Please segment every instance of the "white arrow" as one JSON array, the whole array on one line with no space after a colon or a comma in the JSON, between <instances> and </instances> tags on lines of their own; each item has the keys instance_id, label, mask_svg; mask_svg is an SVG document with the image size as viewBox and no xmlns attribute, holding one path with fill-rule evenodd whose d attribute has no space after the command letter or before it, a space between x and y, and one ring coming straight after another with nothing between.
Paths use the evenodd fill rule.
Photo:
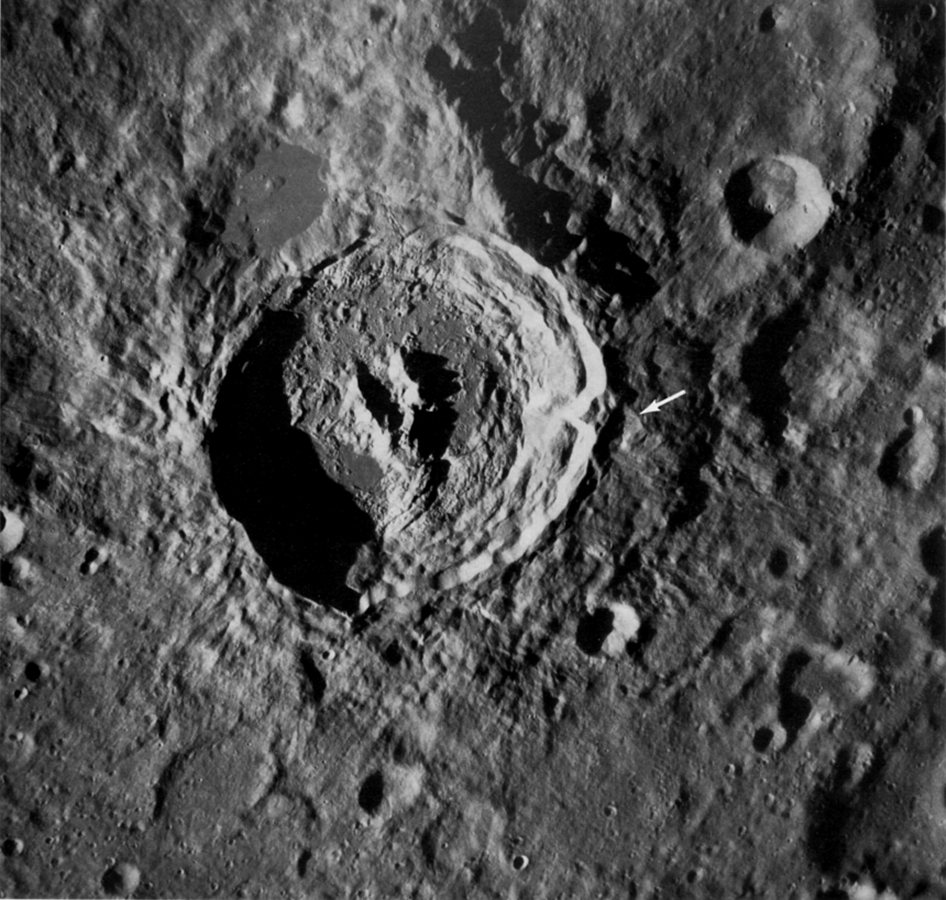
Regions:
<instances>
[{"instance_id":1,"label":"white arrow","mask_svg":"<svg viewBox=\"0 0 946 900\"><path fill-rule=\"evenodd\" d=\"M658 412L661 407L670 402L684 395L686 391L682 390L660 401L654 401L648 405L645 409L641 411L640 415L644 415Z\"/></svg>"}]
</instances>

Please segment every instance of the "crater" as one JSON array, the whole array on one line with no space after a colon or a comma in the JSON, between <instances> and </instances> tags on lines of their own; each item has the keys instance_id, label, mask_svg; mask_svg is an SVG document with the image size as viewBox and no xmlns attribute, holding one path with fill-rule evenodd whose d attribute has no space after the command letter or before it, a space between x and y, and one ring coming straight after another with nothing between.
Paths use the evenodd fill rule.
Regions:
<instances>
[{"instance_id":1,"label":"crater","mask_svg":"<svg viewBox=\"0 0 946 900\"><path fill-rule=\"evenodd\" d=\"M734 235L742 242L777 257L806 245L815 237L824 225L832 209L832 202L816 166L798 156L777 155L755 160L734 172L724 188L724 196Z\"/></svg>"},{"instance_id":2,"label":"crater","mask_svg":"<svg viewBox=\"0 0 946 900\"><path fill-rule=\"evenodd\" d=\"M602 358L561 282L529 255L497 238L446 227L413 234L400 242L357 249L298 291L293 311L266 312L255 334L233 362L219 392L209 444L215 484L226 509L239 520L278 581L302 595L345 609L410 592L420 584L445 590L505 566L524 555L552 521L564 511L585 474L595 441L597 416L606 381Z\"/></svg>"}]
</instances>

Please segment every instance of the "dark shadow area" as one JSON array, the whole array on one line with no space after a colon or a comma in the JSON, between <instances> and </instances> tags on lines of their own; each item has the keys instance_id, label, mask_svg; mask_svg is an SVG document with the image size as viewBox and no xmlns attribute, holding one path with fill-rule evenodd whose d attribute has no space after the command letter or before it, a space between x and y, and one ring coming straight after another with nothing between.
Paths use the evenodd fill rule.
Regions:
<instances>
[{"instance_id":1,"label":"dark shadow area","mask_svg":"<svg viewBox=\"0 0 946 900\"><path fill-rule=\"evenodd\" d=\"M576 274L591 284L597 285L610 295L619 294L627 308L637 308L653 297L661 287L648 271L649 267L645 260L633 251L631 241L627 236L608 227L604 220L610 201L606 205L602 204L603 210L589 220L585 235L587 247L576 261Z\"/></svg>"},{"instance_id":2,"label":"dark shadow area","mask_svg":"<svg viewBox=\"0 0 946 900\"><path fill-rule=\"evenodd\" d=\"M324 677L318 668L310 650L306 648L300 652L300 665L304 676L303 685L303 692L316 704L320 703L324 696L327 685Z\"/></svg>"},{"instance_id":3,"label":"dark shadow area","mask_svg":"<svg viewBox=\"0 0 946 900\"><path fill-rule=\"evenodd\" d=\"M460 390L459 375L446 367L447 357L437 354L417 350L404 353L405 371L417 385L420 399L425 408L416 410L409 437L421 456L428 459L442 457L448 446L458 416L450 401Z\"/></svg>"},{"instance_id":4,"label":"dark shadow area","mask_svg":"<svg viewBox=\"0 0 946 900\"><path fill-rule=\"evenodd\" d=\"M750 175L752 164L738 170L731 176L724 189L724 197L734 234L744 243L748 243L768 225L773 216L767 212L756 207L752 202L753 187Z\"/></svg>"},{"instance_id":5,"label":"dark shadow area","mask_svg":"<svg viewBox=\"0 0 946 900\"><path fill-rule=\"evenodd\" d=\"M196 190L192 190L184 197L184 204L187 214L187 218L182 228L182 235L190 247L200 253L208 253L224 229L225 223L222 217L215 211L206 207Z\"/></svg>"},{"instance_id":6,"label":"dark shadow area","mask_svg":"<svg viewBox=\"0 0 946 900\"><path fill-rule=\"evenodd\" d=\"M635 642L627 644L627 655L639 665L645 668L650 668L645 657L645 652L656 636L657 632L656 623L653 617L644 618L638 631Z\"/></svg>"},{"instance_id":7,"label":"dark shadow area","mask_svg":"<svg viewBox=\"0 0 946 900\"><path fill-rule=\"evenodd\" d=\"M941 580L946 578L946 527L939 525L926 532L921 539L919 544L921 561L928 574Z\"/></svg>"},{"instance_id":8,"label":"dark shadow area","mask_svg":"<svg viewBox=\"0 0 946 900\"><path fill-rule=\"evenodd\" d=\"M449 464L443 457L447 449L459 416L450 401L460 390L459 374L447 368L447 358L441 355L415 349L403 355L405 370L418 387L418 393L423 407L415 410L414 417L408 437L420 456L428 462L429 468L428 491L431 497L435 495L448 476Z\"/></svg>"},{"instance_id":9,"label":"dark shadow area","mask_svg":"<svg viewBox=\"0 0 946 900\"><path fill-rule=\"evenodd\" d=\"M862 798L877 782L884 768L882 754L878 751L864 771L850 748L844 748L838 753L830 777L815 790L807 806L806 850L814 863L823 873L838 875L847 861L848 837L852 832L853 819L862 813Z\"/></svg>"},{"instance_id":10,"label":"dark shadow area","mask_svg":"<svg viewBox=\"0 0 946 900\"><path fill-rule=\"evenodd\" d=\"M503 143L512 136L514 120L510 102L503 93L504 75L514 67L520 56L519 48L506 40L500 13L488 7L481 10L466 30L455 36L455 41L472 67L452 66L448 54L439 46L428 51L425 67L432 80L442 89L471 133L479 139L484 163L492 173L495 185L506 206L510 232L515 242L523 247L545 265L553 265L563 259L578 244L578 238L568 232L566 227L571 205L568 195L545 186L522 174L508 156Z\"/></svg>"},{"instance_id":11,"label":"dark shadow area","mask_svg":"<svg viewBox=\"0 0 946 900\"><path fill-rule=\"evenodd\" d=\"M901 151L904 141L904 134L901 128L890 122L884 122L874 129L869 139L868 165L877 174L891 166Z\"/></svg>"},{"instance_id":12,"label":"dark shadow area","mask_svg":"<svg viewBox=\"0 0 946 900\"><path fill-rule=\"evenodd\" d=\"M813 707L810 700L794 690L795 682L802 671L811 661L809 654L801 650L797 650L788 655L778 681L779 704L778 717L786 732L786 747L791 746L810 715Z\"/></svg>"},{"instance_id":13,"label":"dark shadow area","mask_svg":"<svg viewBox=\"0 0 946 900\"><path fill-rule=\"evenodd\" d=\"M382 658L389 666L396 667L400 665L404 659L403 651L398 641L395 639L385 646L381 653Z\"/></svg>"},{"instance_id":14,"label":"dark shadow area","mask_svg":"<svg viewBox=\"0 0 946 900\"><path fill-rule=\"evenodd\" d=\"M773 577L780 579L784 577L788 571L790 563L790 559L786 550L781 547L777 547L772 552L768 561L768 568Z\"/></svg>"},{"instance_id":15,"label":"dark shadow area","mask_svg":"<svg viewBox=\"0 0 946 900\"><path fill-rule=\"evenodd\" d=\"M756 730L753 737L753 747L757 752L761 753L766 751L774 738L774 734L771 728L763 726Z\"/></svg>"},{"instance_id":16,"label":"dark shadow area","mask_svg":"<svg viewBox=\"0 0 946 900\"><path fill-rule=\"evenodd\" d=\"M784 430L789 421L785 411L791 398L790 388L781 373L788 360L793 343L807 324L807 320L800 306L794 306L779 316L769 320L762 325L755 340L744 351L741 363L741 377L749 393L749 411L759 419L763 425L766 439L775 447L782 443Z\"/></svg>"},{"instance_id":17,"label":"dark shadow area","mask_svg":"<svg viewBox=\"0 0 946 900\"><path fill-rule=\"evenodd\" d=\"M359 790L358 797L358 805L371 816L379 810L384 798L384 780L381 771L376 771L366 777Z\"/></svg>"},{"instance_id":18,"label":"dark shadow area","mask_svg":"<svg viewBox=\"0 0 946 900\"><path fill-rule=\"evenodd\" d=\"M576 642L581 650L589 655L594 655L601 651L605 641L612 630L615 615L609 610L601 607L590 614L583 616L578 625L576 633Z\"/></svg>"},{"instance_id":19,"label":"dark shadow area","mask_svg":"<svg viewBox=\"0 0 946 900\"><path fill-rule=\"evenodd\" d=\"M771 6L765 9L760 16L759 21L759 28L761 32L766 33L770 32L776 27L777 21L775 11Z\"/></svg>"},{"instance_id":20,"label":"dark shadow area","mask_svg":"<svg viewBox=\"0 0 946 900\"><path fill-rule=\"evenodd\" d=\"M932 204L925 204L922 212L921 225L924 233L933 235L942 236L946 233L946 214L944 210Z\"/></svg>"},{"instance_id":21,"label":"dark shadow area","mask_svg":"<svg viewBox=\"0 0 946 900\"><path fill-rule=\"evenodd\" d=\"M540 109L529 102L524 102L521 107L518 129L519 136L517 145L510 156L511 161L520 167L524 167L538 159L555 143L567 134L568 129L563 125L542 119Z\"/></svg>"},{"instance_id":22,"label":"dark shadow area","mask_svg":"<svg viewBox=\"0 0 946 900\"><path fill-rule=\"evenodd\" d=\"M709 654L715 655L720 653L728 644L732 636L735 625L735 616L729 616L721 623L710 642L708 649Z\"/></svg>"},{"instance_id":23,"label":"dark shadow area","mask_svg":"<svg viewBox=\"0 0 946 900\"><path fill-rule=\"evenodd\" d=\"M357 609L358 594L346 585L346 577L361 547L376 538L371 518L357 506L348 492L325 473L308 436L290 426L290 412L282 384L282 364L303 333L303 322L289 312L267 312L255 334L233 361L221 387L214 413L214 427L207 440L215 488L228 513L242 523L254 547L270 568L275 579L298 594L349 613Z\"/></svg>"},{"instance_id":24,"label":"dark shadow area","mask_svg":"<svg viewBox=\"0 0 946 900\"><path fill-rule=\"evenodd\" d=\"M942 6L936 14L936 4L930 4L932 15L918 17L917 12L923 8L897 0L875 0L877 34L882 43L901 50L892 57L895 73L895 80L888 106L888 117L893 120L921 123L928 118L931 98L941 97L944 58L946 47L941 26Z\"/></svg>"},{"instance_id":25,"label":"dark shadow area","mask_svg":"<svg viewBox=\"0 0 946 900\"><path fill-rule=\"evenodd\" d=\"M849 798L832 786L817 788L808 804L808 822L806 832L806 846L809 857L819 870L826 873L835 874L840 871L845 859L847 845L846 834L853 810Z\"/></svg>"},{"instance_id":26,"label":"dark shadow area","mask_svg":"<svg viewBox=\"0 0 946 900\"><path fill-rule=\"evenodd\" d=\"M593 149L589 160L595 165L606 171L611 168L611 154L608 148L603 145L602 141L606 132L607 118L613 103L612 93L610 87L606 82L596 86L586 97L586 123L593 140Z\"/></svg>"},{"instance_id":27,"label":"dark shadow area","mask_svg":"<svg viewBox=\"0 0 946 900\"><path fill-rule=\"evenodd\" d=\"M881 481L888 487L892 487L896 485L899 475L899 457L901 452L911 440L912 432L908 429L903 429L893 441L885 448L877 469L877 474Z\"/></svg>"}]
</instances>

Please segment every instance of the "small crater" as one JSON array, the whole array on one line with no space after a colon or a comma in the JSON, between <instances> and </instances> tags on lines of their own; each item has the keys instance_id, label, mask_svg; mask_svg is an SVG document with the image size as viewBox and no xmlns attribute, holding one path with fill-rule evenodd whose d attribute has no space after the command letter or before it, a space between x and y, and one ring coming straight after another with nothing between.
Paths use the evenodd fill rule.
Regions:
<instances>
[{"instance_id":1,"label":"small crater","mask_svg":"<svg viewBox=\"0 0 946 900\"><path fill-rule=\"evenodd\" d=\"M877 474L881 481L888 487L894 487L899 480L900 470L899 462L901 455L910 442L912 432L908 429L903 429L891 443L886 446L877 469Z\"/></svg>"},{"instance_id":2,"label":"small crater","mask_svg":"<svg viewBox=\"0 0 946 900\"><path fill-rule=\"evenodd\" d=\"M523 854L518 854L513 857L512 864L513 869L518 872L523 870L528 866L530 861L528 857Z\"/></svg>"},{"instance_id":3,"label":"small crater","mask_svg":"<svg viewBox=\"0 0 946 900\"><path fill-rule=\"evenodd\" d=\"M393 667L400 665L403 660L403 652L399 644L396 640L392 640L384 649L381 654L384 661L389 665Z\"/></svg>"},{"instance_id":4,"label":"small crater","mask_svg":"<svg viewBox=\"0 0 946 900\"><path fill-rule=\"evenodd\" d=\"M74 154L70 149L63 152L54 166L54 174L58 177L63 177L75 168L76 162L76 158Z\"/></svg>"},{"instance_id":5,"label":"small crater","mask_svg":"<svg viewBox=\"0 0 946 900\"><path fill-rule=\"evenodd\" d=\"M756 731L753 737L753 748L760 753L765 752L771 744L774 736L773 730L768 727L759 727Z\"/></svg>"},{"instance_id":6,"label":"small crater","mask_svg":"<svg viewBox=\"0 0 946 900\"><path fill-rule=\"evenodd\" d=\"M562 709L564 701L561 695L547 689L543 689L542 700L543 712L547 718L554 721L561 718Z\"/></svg>"},{"instance_id":7,"label":"small crater","mask_svg":"<svg viewBox=\"0 0 946 900\"><path fill-rule=\"evenodd\" d=\"M783 547L777 547L772 552L768 561L768 568L773 577L780 579L784 577L789 570L790 560L788 553Z\"/></svg>"},{"instance_id":8,"label":"small crater","mask_svg":"<svg viewBox=\"0 0 946 900\"><path fill-rule=\"evenodd\" d=\"M770 32L775 29L778 23L778 11L774 6L768 6L761 14L759 20L759 28L761 32L766 33Z\"/></svg>"},{"instance_id":9,"label":"small crater","mask_svg":"<svg viewBox=\"0 0 946 900\"><path fill-rule=\"evenodd\" d=\"M941 367L946 368L946 327L942 327L935 332L927 343L925 349L926 358L936 363Z\"/></svg>"},{"instance_id":10,"label":"small crater","mask_svg":"<svg viewBox=\"0 0 946 900\"><path fill-rule=\"evenodd\" d=\"M23 556L17 555L0 561L0 583L5 586L22 590L30 589L35 580L35 573L32 565L28 559Z\"/></svg>"},{"instance_id":11,"label":"small crater","mask_svg":"<svg viewBox=\"0 0 946 900\"><path fill-rule=\"evenodd\" d=\"M379 771L375 771L365 778L359 790L358 797L358 804L368 815L375 815L379 810L384 798L384 781L383 774Z\"/></svg>"},{"instance_id":12,"label":"small crater","mask_svg":"<svg viewBox=\"0 0 946 900\"><path fill-rule=\"evenodd\" d=\"M749 243L769 224L775 213L760 197L757 187L753 164L739 169L731 177L724 188L724 197L729 212L734 234L744 243Z\"/></svg>"},{"instance_id":13,"label":"small crater","mask_svg":"<svg viewBox=\"0 0 946 900\"><path fill-rule=\"evenodd\" d=\"M132 864L121 862L108 868L102 878L102 887L109 896L123 897L133 894L138 888L141 878L140 870Z\"/></svg>"},{"instance_id":14,"label":"small crater","mask_svg":"<svg viewBox=\"0 0 946 900\"><path fill-rule=\"evenodd\" d=\"M600 608L585 616L579 622L576 633L576 641L580 649L588 655L596 655L601 651L612 629L614 621L614 615L609 609Z\"/></svg>"},{"instance_id":15,"label":"small crater","mask_svg":"<svg viewBox=\"0 0 946 900\"><path fill-rule=\"evenodd\" d=\"M786 745L792 744L811 713L813 706L810 699L794 691L794 686L801 672L811 661L810 655L803 650L797 650L788 655L778 681L779 704L778 718L786 733Z\"/></svg>"},{"instance_id":16,"label":"small crater","mask_svg":"<svg viewBox=\"0 0 946 900\"><path fill-rule=\"evenodd\" d=\"M24 668L24 676L28 681L36 683L42 679L43 675L43 668L40 663L30 660L32 661L27 662Z\"/></svg>"},{"instance_id":17,"label":"small crater","mask_svg":"<svg viewBox=\"0 0 946 900\"><path fill-rule=\"evenodd\" d=\"M104 556L97 548L93 547L87 551L79 568L81 574L86 575L92 575L96 573L104 562Z\"/></svg>"},{"instance_id":18,"label":"small crater","mask_svg":"<svg viewBox=\"0 0 946 900\"><path fill-rule=\"evenodd\" d=\"M9 554L18 547L24 538L25 528L23 521L17 514L8 509L0 509L0 554Z\"/></svg>"},{"instance_id":19,"label":"small crater","mask_svg":"<svg viewBox=\"0 0 946 900\"><path fill-rule=\"evenodd\" d=\"M932 576L941 580L946 578L946 526L940 524L926 533L920 540L920 557L925 570Z\"/></svg>"},{"instance_id":20,"label":"small crater","mask_svg":"<svg viewBox=\"0 0 946 900\"><path fill-rule=\"evenodd\" d=\"M24 844L22 840L15 838L6 838L2 844L2 853L4 857L9 857L21 855L24 849Z\"/></svg>"}]
</instances>

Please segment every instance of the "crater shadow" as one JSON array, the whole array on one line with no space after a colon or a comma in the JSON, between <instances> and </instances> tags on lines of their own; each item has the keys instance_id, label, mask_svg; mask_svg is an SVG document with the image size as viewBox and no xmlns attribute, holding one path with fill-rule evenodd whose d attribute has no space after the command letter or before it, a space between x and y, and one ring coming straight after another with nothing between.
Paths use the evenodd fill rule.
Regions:
<instances>
[{"instance_id":1,"label":"crater shadow","mask_svg":"<svg viewBox=\"0 0 946 900\"><path fill-rule=\"evenodd\" d=\"M562 261L581 240L566 229L572 205L569 196L521 173L506 153L507 142L516 135L514 109L506 95L506 82L521 58L521 49L506 38L502 13L487 6L479 12L466 30L453 36L471 68L453 64L448 53L440 46L432 47L425 58L425 69L438 88L444 92L449 102L456 105L457 114L479 141L483 160L506 207L509 229L515 240L543 264L550 266ZM516 15L507 2L505 15Z\"/></svg>"},{"instance_id":2,"label":"crater shadow","mask_svg":"<svg viewBox=\"0 0 946 900\"><path fill-rule=\"evenodd\" d=\"M431 499L437 495L448 476L450 463L444 458L459 415L454 408L452 400L460 390L459 374L447 368L447 358L441 355L418 350L404 354L404 365L409 376L417 385L422 408L416 410L410 431L409 438L421 457L427 461L429 471L427 493Z\"/></svg>"},{"instance_id":3,"label":"crater shadow","mask_svg":"<svg viewBox=\"0 0 946 900\"><path fill-rule=\"evenodd\" d=\"M743 243L748 243L768 225L773 216L763 210L758 209L752 202L753 187L751 178L752 164L738 170L731 176L724 189L724 197L729 213L733 231Z\"/></svg>"},{"instance_id":4,"label":"crater shadow","mask_svg":"<svg viewBox=\"0 0 946 900\"><path fill-rule=\"evenodd\" d=\"M357 506L350 494L324 471L308 436L291 426L291 417L282 382L282 365L304 331L303 321L291 313L277 311L265 314L258 329L233 361L222 384L214 412L214 426L207 440L214 486L227 512L243 525L253 545L278 582L306 598L351 614L357 611L358 593L347 586L346 578L362 547L377 537L371 517Z\"/></svg>"},{"instance_id":5,"label":"crater shadow","mask_svg":"<svg viewBox=\"0 0 946 900\"><path fill-rule=\"evenodd\" d=\"M582 617L576 631L576 643L581 650L588 655L595 655L601 651L605 642L613 629L614 615L609 609L599 608L593 612Z\"/></svg>"}]
</instances>

